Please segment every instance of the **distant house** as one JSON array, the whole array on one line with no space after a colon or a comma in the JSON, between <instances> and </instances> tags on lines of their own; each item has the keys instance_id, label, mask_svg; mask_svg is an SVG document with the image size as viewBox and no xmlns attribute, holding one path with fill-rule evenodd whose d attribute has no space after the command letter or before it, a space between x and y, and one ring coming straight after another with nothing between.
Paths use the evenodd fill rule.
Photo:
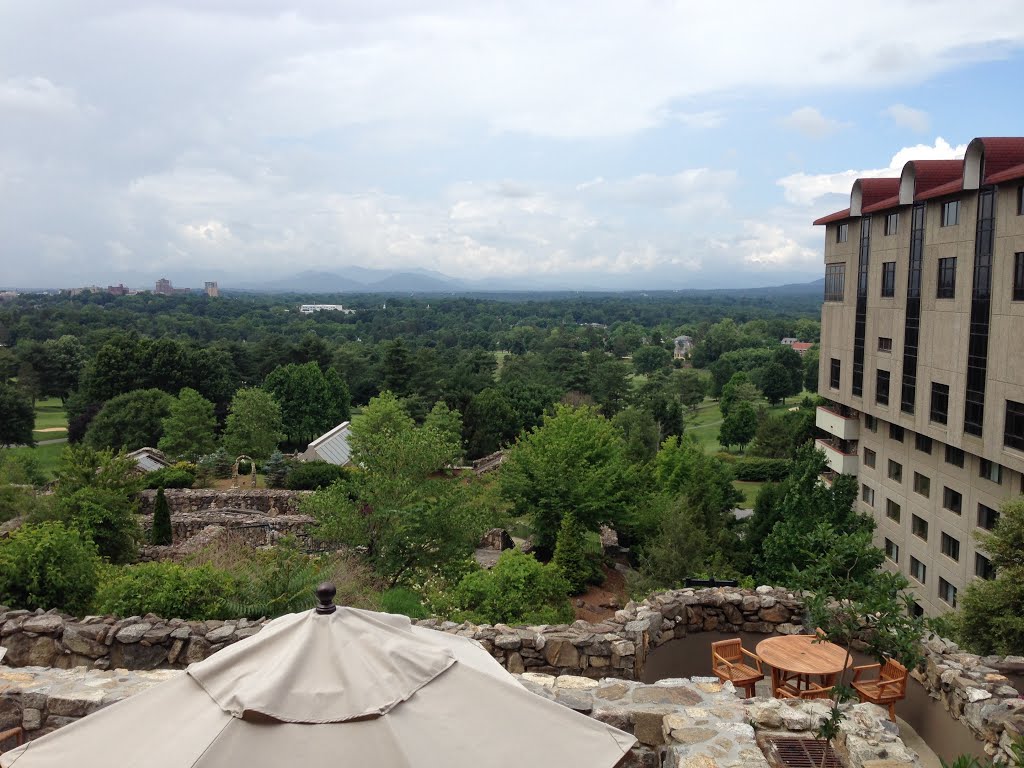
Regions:
<instances>
[{"instance_id":1,"label":"distant house","mask_svg":"<svg viewBox=\"0 0 1024 768\"><path fill-rule=\"evenodd\" d=\"M684 335L674 338L674 350L673 357L676 359L683 359L689 356L692 352L694 346L692 337Z\"/></svg>"},{"instance_id":2,"label":"distant house","mask_svg":"<svg viewBox=\"0 0 1024 768\"><path fill-rule=\"evenodd\" d=\"M339 466L345 466L352 463L349 441L350 431L350 421L345 421L310 443L306 450L298 456L305 461L322 461Z\"/></svg>"},{"instance_id":3,"label":"distant house","mask_svg":"<svg viewBox=\"0 0 1024 768\"><path fill-rule=\"evenodd\" d=\"M355 309L346 308L342 305L326 304L302 304L299 309L300 313L307 314L324 311L336 311L345 314L355 314Z\"/></svg>"},{"instance_id":4,"label":"distant house","mask_svg":"<svg viewBox=\"0 0 1024 768\"><path fill-rule=\"evenodd\" d=\"M794 337L782 337L780 344L788 346L792 346L796 343L798 343L798 339Z\"/></svg>"},{"instance_id":5,"label":"distant house","mask_svg":"<svg viewBox=\"0 0 1024 768\"><path fill-rule=\"evenodd\" d=\"M137 470L142 473L146 473L171 466L171 462L167 458L165 454L155 448L145 447L127 454L127 458L131 459L135 462Z\"/></svg>"},{"instance_id":6,"label":"distant house","mask_svg":"<svg viewBox=\"0 0 1024 768\"><path fill-rule=\"evenodd\" d=\"M791 346L797 352L802 356L813 346L813 343L795 341Z\"/></svg>"}]
</instances>

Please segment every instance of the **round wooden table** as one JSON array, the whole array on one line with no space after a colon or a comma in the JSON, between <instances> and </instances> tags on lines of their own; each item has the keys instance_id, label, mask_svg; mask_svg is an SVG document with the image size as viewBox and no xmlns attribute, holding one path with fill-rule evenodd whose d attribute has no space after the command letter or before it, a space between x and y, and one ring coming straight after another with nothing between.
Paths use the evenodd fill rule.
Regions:
<instances>
[{"instance_id":1,"label":"round wooden table","mask_svg":"<svg viewBox=\"0 0 1024 768\"><path fill-rule=\"evenodd\" d=\"M782 635L768 638L758 643L756 647L756 653L763 661L772 667L772 695L777 696L776 690L784 683L784 672L799 676L805 679L810 676L821 676L826 685L833 684L834 677L852 663L852 659L848 659L845 649L829 642L818 641L815 635Z\"/></svg>"}]
</instances>

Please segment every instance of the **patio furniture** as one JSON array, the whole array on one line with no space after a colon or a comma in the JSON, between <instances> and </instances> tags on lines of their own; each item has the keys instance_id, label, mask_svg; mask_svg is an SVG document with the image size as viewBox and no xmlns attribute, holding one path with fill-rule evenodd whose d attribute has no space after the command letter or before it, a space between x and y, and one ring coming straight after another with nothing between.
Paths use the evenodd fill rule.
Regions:
<instances>
[{"instance_id":1,"label":"patio furniture","mask_svg":"<svg viewBox=\"0 0 1024 768\"><path fill-rule=\"evenodd\" d=\"M821 678L821 687L829 687L834 684L835 676L843 671L851 662L843 648L832 643L822 641L818 635L781 635L767 638L758 643L756 651L761 660L772 667L772 694L779 698L779 689L785 687L789 693L797 693L810 687L810 677Z\"/></svg>"},{"instance_id":2,"label":"patio furniture","mask_svg":"<svg viewBox=\"0 0 1024 768\"><path fill-rule=\"evenodd\" d=\"M805 689L795 691L791 688L787 686L780 687L776 692L776 698L788 698L805 700L820 699L831 699L833 695L833 686L823 687L813 683L809 683Z\"/></svg>"},{"instance_id":3,"label":"patio furniture","mask_svg":"<svg viewBox=\"0 0 1024 768\"><path fill-rule=\"evenodd\" d=\"M889 658L884 665L878 663L854 667L853 687L857 692L861 702L868 702L887 707L890 720L895 722L895 702L905 698L908 673L906 668L896 660ZM864 679L862 675L872 670L877 672L877 677Z\"/></svg>"},{"instance_id":4,"label":"patio furniture","mask_svg":"<svg viewBox=\"0 0 1024 768\"><path fill-rule=\"evenodd\" d=\"M737 638L712 643L712 670L714 675L723 681L730 681L738 688L743 689L747 698L751 698L755 695L754 690L756 683L765 676L758 656L743 648L741 639ZM746 663L745 658L750 659L755 666Z\"/></svg>"},{"instance_id":5,"label":"patio furniture","mask_svg":"<svg viewBox=\"0 0 1024 768\"><path fill-rule=\"evenodd\" d=\"M13 738L16 742L16 746L21 746L24 742L24 731L21 726L17 726L0 732L0 746Z\"/></svg>"}]
</instances>

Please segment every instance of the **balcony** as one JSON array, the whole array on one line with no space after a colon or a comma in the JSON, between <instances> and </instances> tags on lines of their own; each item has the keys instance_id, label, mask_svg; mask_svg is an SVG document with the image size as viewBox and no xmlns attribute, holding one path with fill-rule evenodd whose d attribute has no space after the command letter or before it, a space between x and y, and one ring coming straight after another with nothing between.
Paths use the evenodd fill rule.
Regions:
<instances>
[{"instance_id":1,"label":"balcony","mask_svg":"<svg viewBox=\"0 0 1024 768\"><path fill-rule=\"evenodd\" d=\"M859 416L852 411L842 406L819 406L816 410L816 427L841 440L848 441L859 439Z\"/></svg>"},{"instance_id":2,"label":"balcony","mask_svg":"<svg viewBox=\"0 0 1024 768\"><path fill-rule=\"evenodd\" d=\"M828 465L831 470L839 474L857 475L858 469L858 462L857 443L833 439L819 439L816 442L818 448L825 453Z\"/></svg>"}]
</instances>

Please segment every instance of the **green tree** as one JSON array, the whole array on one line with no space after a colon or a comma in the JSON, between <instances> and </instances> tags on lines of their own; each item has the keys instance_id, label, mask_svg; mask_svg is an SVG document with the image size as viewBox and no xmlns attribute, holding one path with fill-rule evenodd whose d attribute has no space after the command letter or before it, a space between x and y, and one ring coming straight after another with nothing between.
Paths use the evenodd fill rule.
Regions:
<instances>
[{"instance_id":1,"label":"green tree","mask_svg":"<svg viewBox=\"0 0 1024 768\"><path fill-rule=\"evenodd\" d=\"M794 384L793 374L780 363L772 362L760 370L758 378L760 387L765 397L772 404L783 401L786 396L793 394L797 394L802 383L802 369L798 375L797 380Z\"/></svg>"},{"instance_id":2,"label":"green tree","mask_svg":"<svg viewBox=\"0 0 1024 768\"><path fill-rule=\"evenodd\" d=\"M154 507L154 512L151 536L151 543L155 545L172 545L173 537L169 507L163 487L160 487L157 491Z\"/></svg>"},{"instance_id":3,"label":"green tree","mask_svg":"<svg viewBox=\"0 0 1024 768\"><path fill-rule=\"evenodd\" d=\"M264 390L252 388L244 388L237 392L231 402L224 435L224 446L230 456L246 454L258 459L267 457L276 450L278 444L285 436L283 432L280 407L270 394Z\"/></svg>"},{"instance_id":4,"label":"green tree","mask_svg":"<svg viewBox=\"0 0 1024 768\"><path fill-rule=\"evenodd\" d=\"M719 442L727 448L732 445L738 445L742 449L753 439L758 427L758 418L753 406L750 402L742 401L735 405L724 419L719 432Z\"/></svg>"},{"instance_id":5,"label":"green tree","mask_svg":"<svg viewBox=\"0 0 1024 768\"><path fill-rule=\"evenodd\" d=\"M584 591L591 571L587 558L585 543L586 532L577 522L574 514L570 512L563 516L557 537L552 563L556 565L568 584L570 594L578 594Z\"/></svg>"},{"instance_id":6,"label":"green tree","mask_svg":"<svg viewBox=\"0 0 1024 768\"><path fill-rule=\"evenodd\" d=\"M571 511L584 530L597 531L602 523L614 524L624 517L630 505L637 478L627 458L625 442L617 429L593 408L556 406L554 414L545 418L543 424L524 436L510 450L498 476L501 495L512 505L516 514L531 516L536 545L541 552L552 553L562 518Z\"/></svg>"},{"instance_id":7,"label":"green tree","mask_svg":"<svg viewBox=\"0 0 1024 768\"><path fill-rule=\"evenodd\" d=\"M804 372L803 385L806 390L810 392L818 392L819 360L820 352L817 345L806 352L804 356Z\"/></svg>"},{"instance_id":8,"label":"green tree","mask_svg":"<svg viewBox=\"0 0 1024 768\"><path fill-rule=\"evenodd\" d=\"M626 443L626 453L628 460L634 463L643 463L651 460L657 452L661 437L659 427L654 418L648 411L630 406L614 416L612 422L621 432Z\"/></svg>"},{"instance_id":9,"label":"green tree","mask_svg":"<svg viewBox=\"0 0 1024 768\"><path fill-rule=\"evenodd\" d=\"M802 356L789 345L779 345L772 355L772 364L779 364L786 370L790 380L789 386L784 397L797 395L803 390L804 366L804 361Z\"/></svg>"},{"instance_id":10,"label":"green tree","mask_svg":"<svg viewBox=\"0 0 1024 768\"><path fill-rule=\"evenodd\" d=\"M679 372L677 380L679 385L681 402L693 412L702 403L707 392L706 382L699 372L693 369L684 369Z\"/></svg>"},{"instance_id":11,"label":"green tree","mask_svg":"<svg viewBox=\"0 0 1024 768\"><path fill-rule=\"evenodd\" d=\"M263 470L268 488L284 488L286 479L289 472L289 465L283 454L279 451L274 451L270 456L264 466Z\"/></svg>"},{"instance_id":12,"label":"green tree","mask_svg":"<svg viewBox=\"0 0 1024 768\"><path fill-rule=\"evenodd\" d=\"M450 409L444 401L438 400L424 419L424 427L434 430L445 437L452 443L461 446L462 438L463 421L460 413ZM461 449L455 459L456 463L461 461L462 455Z\"/></svg>"},{"instance_id":13,"label":"green tree","mask_svg":"<svg viewBox=\"0 0 1024 768\"><path fill-rule=\"evenodd\" d=\"M350 406L347 389L336 371L326 375L314 361L300 365L292 364L278 367L267 376L262 388L271 393L280 407L283 430L289 443L297 447L303 447L317 437L350 417Z\"/></svg>"},{"instance_id":14,"label":"green tree","mask_svg":"<svg viewBox=\"0 0 1024 768\"><path fill-rule=\"evenodd\" d=\"M86 487L69 494L58 492L56 499L56 513L59 520L96 544L100 555L117 564L132 562L136 555L140 532L136 519L137 501L113 490L93 487Z\"/></svg>"},{"instance_id":15,"label":"green tree","mask_svg":"<svg viewBox=\"0 0 1024 768\"><path fill-rule=\"evenodd\" d=\"M25 395L16 387L0 381L0 446L21 445L34 445L33 431L35 415L31 398Z\"/></svg>"},{"instance_id":16,"label":"green tree","mask_svg":"<svg viewBox=\"0 0 1024 768\"><path fill-rule=\"evenodd\" d=\"M95 488L111 491L127 498L134 498L144 485L137 472L136 463L122 453L116 453L108 449L97 450L84 445L68 445L62 453L55 475L57 497L67 497L84 488Z\"/></svg>"},{"instance_id":17,"label":"green tree","mask_svg":"<svg viewBox=\"0 0 1024 768\"><path fill-rule=\"evenodd\" d=\"M663 347L659 346L643 346L633 352L633 365L637 374L646 375L671 367L672 353Z\"/></svg>"},{"instance_id":18,"label":"green tree","mask_svg":"<svg viewBox=\"0 0 1024 768\"><path fill-rule=\"evenodd\" d=\"M77 337L70 335L64 335L56 339L48 339L43 344L43 393L49 396L60 397L63 403L77 386L86 358L85 348Z\"/></svg>"},{"instance_id":19,"label":"green tree","mask_svg":"<svg viewBox=\"0 0 1024 768\"><path fill-rule=\"evenodd\" d=\"M489 455L503 447L513 440L518 432L519 420L516 414L504 393L496 388L490 387L474 395L466 410L464 424L464 433L466 437L467 455L471 458L478 458Z\"/></svg>"},{"instance_id":20,"label":"green tree","mask_svg":"<svg viewBox=\"0 0 1024 768\"><path fill-rule=\"evenodd\" d=\"M190 388L184 388L169 404L168 414L162 421L162 436L156 446L162 451L175 458L196 461L198 457L213 452L216 446L215 432L216 422L213 403L200 395L197 391Z\"/></svg>"},{"instance_id":21,"label":"green tree","mask_svg":"<svg viewBox=\"0 0 1024 768\"><path fill-rule=\"evenodd\" d=\"M743 372L734 373L722 389L719 405L723 418L728 417L730 411L733 406L740 402L755 403L760 397L760 393L750 379L749 375Z\"/></svg>"},{"instance_id":22,"label":"green tree","mask_svg":"<svg viewBox=\"0 0 1024 768\"><path fill-rule=\"evenodd\" d=\"M84 539L75 531L57 522L51 521L35 525L24 525L12 532L8 538L0 541L0 593L12 607L32 610L57 608L78 615L84 615L88 610L96 590L101 561L94 545Z\"/></svg>"},{"instance_id":23,"label":"green tree","mask_svg":"<svg viewBox=\"0 0 1024 768\"><path fill-rule=\"evenodd\" d=\"M164 419L168 416L173 398L163 391L156 389L136 390L114 397L105 404L90 424L85 436L85 443L96 449L109 448L115 450L133 451L143 447L155 447L159 442L162 432Z\"/></svg>"}]
</instances>

